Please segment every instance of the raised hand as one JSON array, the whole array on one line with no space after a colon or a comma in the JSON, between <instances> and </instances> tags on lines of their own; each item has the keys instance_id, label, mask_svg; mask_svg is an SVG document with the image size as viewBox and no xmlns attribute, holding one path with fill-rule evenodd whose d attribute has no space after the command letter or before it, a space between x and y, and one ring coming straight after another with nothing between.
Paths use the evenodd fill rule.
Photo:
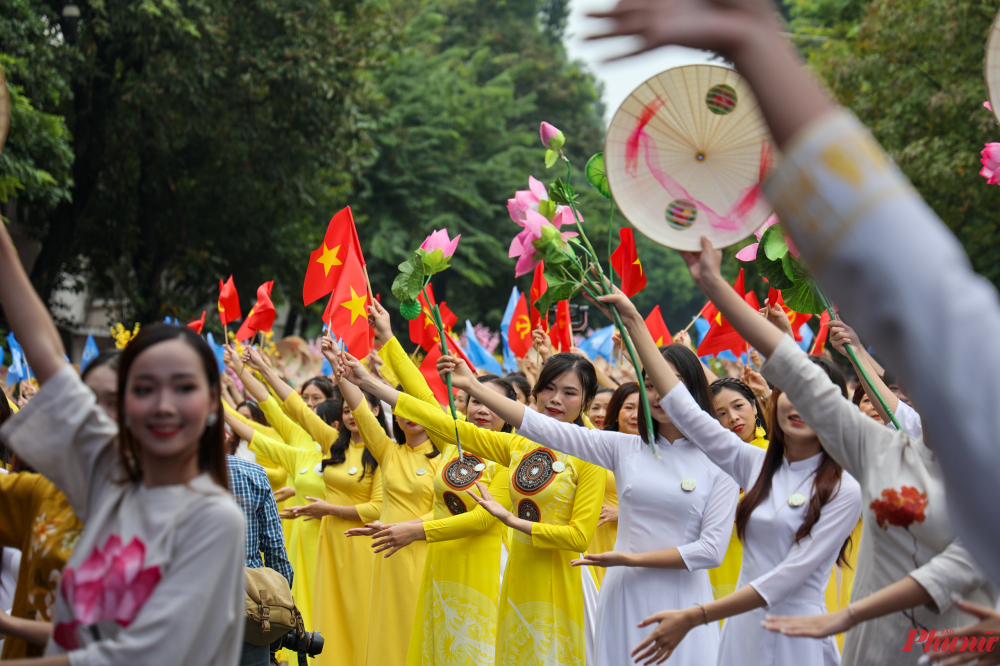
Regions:
<instances>
[{"instance_id":1,"label":"raised hand","mask_svg":"<svg viewBox=\"0 0 1000 666\"><path fill-rule=\"evenodd\" d=\"M262 373L270 369L270 364L266 362L264 357L259 350L251 346L245 348L243 359L244 361L249 367Z\"/></svg>"},{"instance_id":2,"label":"raised hand","mask_svg":"<svg viewBox=\"0 0 1000 666\"><path fill-rule=\"evenodd\" d=\"M339 355L339 361L338 366L335 370L337 377L345 380L356 386L364 388L371 381L371 375L362 363L348 352L341 352Z\"/></svg>"},{"instance_id":3,"label":"raised hand","mask_svg":"<svg viewBox=\"0 0 1000 666\"><path fill-rule=\"evenodd\" d=\"M224 357L223 358L224 364L228 367L233 369L237 374L241 373L244 365L243 360L237 352L233 343L223 346Z\"/></svg>"},{"instance_id":4,"label":"raised hand","mask_svg":"<svg viewBox=\"0 0 1000 666\"><path fill-rule=\"evenodd\" d=\"M295 490L291 487L286 486L274 491L273 495L276 502L281 502L295 496Z\"/></svg>"},{"instance_id":5,"label":"raised hand","mask_svg":"<svg viewBox=\"0 0 1000 666\"><path fill-rule=\"evenodd\" d=\"M452 387L466 391L475 379L475 377L464 360L448 355L442 355L437 362L437 370L443 381L445 376L449 371L452 375Z\"/></svg>"},{"instance_id":6,"label":"raised hand","mask_svg":"<svg viewBox=\"0 0 1000 666\"><path fill-rule=\"evenodd\" d=\"M674 343L683 345L690 348L693 348L692 340L689 334L686 330L682 330L677 333L673 335L673 339Z\"/></svg>"},{"instance_id":7,"label":"raised hand","mask_svg":"<svg viewBox=\"0 0 1000 666\"><path fill-rule=\"evenodd\" d=\"M687 265L693 280L703 291L717 282L724 281L721 274L721 264L722 254L720 250L716 250L707 238L701 237L702 252L680 251L680 255Z\"/></svg>"},{"instance_id":8,"label":"raised hand","mask_svg":"<svg viewBox=\"0 0 1000 666\"><path fill-rule=\"evenodd\" d=\"M829 327L829 342L842 354L847 355L845 348L845 344L850 344L856 349L863 349L859 338L856 332L850 327L840 320L831 320L828 325Z\"/></svg>"},{"instance_id":9,"label":"raised hand","mask_svg":"<svg viewBox=\"0 0 1000 666\"><path fill-rule=\"evenodd\" d=\"M771 390L766 381L760 374L753 370L751 366L747 365L743 367L742 376L742 380L753 392L761 401L766 401L770 398Z\"/></svg>"},{"instance_id":10,"label":"raised hand","mask_svg":"<svg viewBox=\"0 0 1000 666\"><path fill-rule=\"evenodd\" d=\"M386 344L393 336L389 312L377 301L373 301L368 308L369 315L368 317L370 326L374 329L375 335L375 341L380 345Z\"/></svg>"},{"instance_id":11,"label":"raised hand","mask_svg":"<svg viewBox=\"0 0 1000 666\"><path fill-rule=\"evenodd\" d=\"M549 358L553 353L553 349L551 345L551 340L548 334L539 326L532 331L532 338L533 346L537 351L543 362Z\"/></svg>"},{"instance_id":12,"label":"raised hand","mask_svg":"<svg viewBox=\"0 0 1000 666\"><path fill-rule=\"evenodd\" d=\"M787 315L783 308L779 305L773 304L768 300L763 308L761 308L760 313L765 316L767 320L773 324L786 335L790 336L794 338L794 332Z\"/></svg>"},{"instance_id":13,"label":"raised hand","mask_svg":"<svg viewBox=\"0 0 1000 666\"><path fill-rule=\"evenodd\" d=\"M502 519L509 515L510 511L497 501L493 497L485 485L476 480L475 484L481 494L478 496L469 489L468 493L475 501L489 513L495 517Z\"/></svg>"}]
</instances>

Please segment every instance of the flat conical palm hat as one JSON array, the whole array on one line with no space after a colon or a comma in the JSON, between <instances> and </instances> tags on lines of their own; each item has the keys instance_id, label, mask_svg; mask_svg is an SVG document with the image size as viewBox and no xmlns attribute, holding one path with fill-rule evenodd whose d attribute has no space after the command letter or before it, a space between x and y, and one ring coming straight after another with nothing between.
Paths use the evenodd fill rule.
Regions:
<instances>
[{"instance_id":1,"label":"flat conical palm hat","mask_svg":"<svg viewBox=\"0 0 1000 666\"><path fill-rule=\"evenodd\" d=\"M0 68L0 150L1 152L8 134L10 117L9 100L8 88L1 68Z\"/></svg>"},{"instance_id":2,"label":"flat conical palm hat","mask_svg":"<svg viewBox=\"0 0 1000 666\"><path fill-rule=\"evenodd\" d=\"M998 13L992 25L986 46L985 65L985 78L988 98L997 121L1000 122L1000 13Z\"/></svg>"},{"instance_id":3,"label":"flat conical palm hat","mask_svg":"<svg viewBox=\"0 0 1000 666\"><path fill-rule=\"evenodd\" d=\"M643 83L625 100L613 118L606 137L604 153L606 176L616 204L632 225L659 244L682 250L700 250L700 236L707 236L716 247L726 247L747 237L762 225L773 210L760 190L760 184L774 163L773 141L748 84L735 70L715 65L691 65L666 70Z\"/></svg>"}]
</instances>

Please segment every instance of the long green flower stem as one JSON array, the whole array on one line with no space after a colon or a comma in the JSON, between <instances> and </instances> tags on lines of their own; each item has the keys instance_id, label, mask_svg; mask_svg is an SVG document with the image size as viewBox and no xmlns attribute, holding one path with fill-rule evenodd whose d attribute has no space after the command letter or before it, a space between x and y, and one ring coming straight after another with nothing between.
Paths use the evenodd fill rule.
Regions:
<instances>
[{"instance_id":1,"label":"long green flower stem","mask_svg":"<svg viewBox=\"0 0 1000 666\"><path fill-rule=\"evenodd\" d=\"M875 387L863 364L859 358L856 351L850 343L845 343L844 347L853 365L861 375L865 383L872 391L886 413L897 430L902 431L901 425L881 394ZM816 282L812 280L810 282L816 294L818 295L829 315L831 320L840 320L830 300Z\"/></svg>"},{"instance_id":2,"label":"long green flower stem","mask_svg":"<svg viewBox=\"0 0 1000 666\"><path fill-rule=\"evenodd\" d=\"M599 289L606 295L611 295L613 291L604 275L595 251L581 224L581 219L572 196L568 198L577 228L586 246L581 246L588 253L599 276ZM614 305L608 304L616 327L627 350L636 375L637 382L641 382L642 376L642 370L634 347L618 311ZM659 451L655 439L655 432L651 415L651 407L644 387L640 386L639 394L645 416L648 440L654 459L660 459ZM571 177L572 169L570 161L564 157L567 167L567 174L566 185L571 188ZM585 270L583 276L584 281L594 286ZM587 289L592 297L596 297L593 289Z\"/></svg>"},{"instance_id":3,"label":"long green flower stem","mask_svg":"<svg viewBox=\"0 0 1000 666\"><path fill-rule=\"evenodd\" d=\"M611 264L611 260L613 236L615 205L613 199L611 202L611 211L608 224L608 258L609 278L613 286L614 283L614 273Z\"/></svg>"},{"instance_id":4,"label":"long green flower stem","mask_svg":"<svg viewBox=\"0 0 1000 666\"><path fill-rule=\"evenodd\" d=\"M457 413L454 399L451 372L448 372L445 377L450 410L455 426L455 437L459 460L464 462L464 456L459 437ZM441 355L449 355L450 351L448 350L445 333L439 307L435 304L431 306L435 325L438 330L441 350ZM426 288L429 283L429 278L424 285L423 292L425 301L429 306L431 302L427 295Z\"/></svg>"}]
</instances>

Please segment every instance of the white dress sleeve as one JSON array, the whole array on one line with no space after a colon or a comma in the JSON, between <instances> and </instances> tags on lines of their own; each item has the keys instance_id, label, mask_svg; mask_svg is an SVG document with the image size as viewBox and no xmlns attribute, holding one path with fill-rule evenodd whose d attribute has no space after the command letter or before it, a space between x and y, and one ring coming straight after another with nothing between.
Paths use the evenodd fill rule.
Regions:
<instances>
[{"instance_id":1,"label":"white dress sleeve","mask_svg":"<svg viewBox=\"0 0 1000 666\"><path fill-rule=\"evenodd\" d=\"M0 428L0 438L24 460L65 494L77 516L86 524L93 494L105 484L117 462L112 443L118 432L117 424L97 406L94 394L83 382L72 366L66 365L47 380L30 402Z\"/></svg>"},{"instance_id":2,"label":"white dress sleeve","mask_svg":"<svg viewBox=\"0 0 1000 666\"><path fill-rule=\"evenodd\" d=\"M542 415L531 409L525 408L521 426L516 433L542 445L591 463L613 472L617 470L620 448L633 440L638 441L640 437L611 431L594 430Z\"/></svg>"},{"instance_id":3,"label":"white dress sleeve","mask_svg":"<svg viewBox=\"0 0 1000 666\"><path fill-rule=\"evenodd\" d=\"M810 360L791 338L786 335L762 367L761 374L783 391L807 424L817 435L824 450L849 473L857 478L863 478L866 460L871 453L881 451L900 435L893 429L888 429L862 413L858 407L843 397L839 387L832 382L824 370Z\"/></svg>"},{"instance_id":4,"label":"white dress sleeve","mask_svg":"<svg viewBox=\"0 0 1000 666\"><path fill-rule=\"evenodd\" d=\"M895 415L902 428L902 432L915 439L923 436L923 431L922 422L920 416L911 406L900 400L898 403ZM886 426L894 428L891 423Z\"/></svg>"},{"instance_id":5,"label":"white dress sleeve","mask_svg":"<svg viewBox=\"0 0 1000 666\"><path fill-rule=\"evenodd\" d=\"M961 543L959 539L955 539L945 550L931 558L927 563L909 573L927 592L934 601L927 606L935 612L942 613L948 610L952 605L951 594L963 594L971 588L976 588L988 583L985 575L976 564L968 551Z\"/></svg>"},{"instance_id":6,"label":"white dress sleeve","mask_svg":"<svg viewBox=\"0 0 1000 666\"><path fill-rule=\"evenodd\" d=\"M698 447L719 467L728 474L743 488L750 489L763 463L767 451L742 441L739 436L723 427L715 417L705 412L681 382L662 398L660 404L674 424L678 427L688 440Z\"/></svg>"},{"instance_id":7,"label":"white dress sleeve","mask_svg":"<svg viewBox=\"0 0 1000 666\"><path fill-rule=\"evenodd\" d=\"M208 497L195 512L179 522L169 564L161 572L162 577L134 620L114 638L100 641L68 653L71 666L101 666L151 663L152 654L158 666L184 666L188 664L211 664L221 666L234 666L238 663L244 630L245 596L245 519L242 512L229 496Z\"/></svg>"},{"instance_id":8,"label":"white dress sleeve","mask_svg":"<svg viewBox=\"0 0 1000 666\"><path fill-rule=\"evenodd\" d=\"M859 483L845 471L842 475L839 492L822 508L820 518L813 526L809 536L794 544L783 561L776 567L749 583L765 600L767 609L779 603L797 590L819 567L830 566L830 553L838 553L858 522L861 514L861 492Z\"/></svg>"},{"instance_id":9,"label":"white dress sleeve","mask_svg":"<svg viewBox=\"0 0 1000 666\"><path fill-rule=\"evenodd\" d=\"M730 475L721 472L716 474L713 486L702 517L701 535L697 541L680 546L678 550L689 571L714 568L720 566L725 556L732 534L732 529L739 498L739 486Z\"/></svg>"},{"instance_id":10,"label":"white dress sleeve","mask_svg":"<svg viewBox=\"0 0 1000 666\"><path fill-rule=\"evenodd\" d=\"M824 115L799 132L784 152L783 160L764 184L765 193L813 274L865 341L873 345L900 378L922 417L926 440L933 442L945 476L949 510L965 545L996 581L1000 583L1000 514L983 509L996 504L995 486L1000 476L1000 457L997 453L996 416L1000 411L1000 395L994 378L1000 374L1000 356L984 352L993 332L1000 329L1000 302L995 286L974 272L961 245L901 173L862 124L849 111L841 110Z\"/></svg>"}]
</instances>

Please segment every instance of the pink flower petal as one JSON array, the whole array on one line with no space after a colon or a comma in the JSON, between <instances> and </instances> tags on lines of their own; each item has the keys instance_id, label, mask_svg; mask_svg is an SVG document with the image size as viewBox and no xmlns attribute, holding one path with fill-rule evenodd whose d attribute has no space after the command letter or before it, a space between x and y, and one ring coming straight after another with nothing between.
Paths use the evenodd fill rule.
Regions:
<instances>
[{"instance_id":1,"label":"pink flower petal","mask_svg":"<svg viewBox=\"0 0 1000 666\"><path fill-rule=\"evenodd\" d=\"M540 135L542 144L545 148L549 148L550 141L559 134L560 130L559 130L547 122L542 122L540 126Z\"/></svg>"},{"instance_id":2,"label":"pink flower petal","mask_svg":"<svg viewBox=\"0 0 1000 666\"><path fill-rule=\"evenodd\" d=\"M532 252L524 252L518 261L515 268L515 277L519 277L533 272L535 268L540 262L540 260L535 260Z\"/></svg>"},{"instance_id":3,"label":"pink flower petal","mask_svg":"<svg viewBox=\"0 0 1000 666\"><path fill-rule=\"evenodd\" d=\"M759 242L766 229L780 222L776 214L772 214L765 222L755 233L755 234Z\"/></svg>"},{"instance_id":4,"label":"pink flower petal","mask_svg":"<svg viewBox=\"0 0 1000 666\"><path fill-rule=\"evenodd\" d=\"M531 176L529 176L529 191L539 200L548 200L548 196L547 191L543 183Z\"/></svg>"},{"instance_id":5,"label":"pink flower petal","mask_svg":"<svg viewBox=\"0 0 1000 666\"><path fill-rule=\"evenodd\" d=\"M759 243L754 243L743 248L735 255L738 260L746 262L755 261Z\"/></svg>"},{"instance_id":6,"label":"pink flower petal","mask_svg":"<svg viewBox=\"0 0 1000 666\"><path fill-rule=\"evenodd\" d=\"M799 258L799 253L792 240L787 234L785 237L786 244L790 253L791 253L794 258Z\"/></svg>"},{"instance_id":7,"label":"pink flower petal","mask_svg":"<svg viewBox=\"0 0 1000 666\"><path fill-rule=\"evenodd\" d=\"M80 624L77 620L70 623L61 622L55 625L52 637L55 643L65 650L69 651L77 649L79 646L77 634L77 629Z\"/></svg>"},{"instance_id":8,"label":"pink flower petal","mask_svg":"<svg viewBox=\"0 0 1000 666\"><path fill-rule=\"evenodd\" d=\"M123 626L128 626L135 618L161 579L160 567L155 566L140 570L120 600L114 619Z\"/></svg>"},{"instance_id":9,"label":"pink flower petal","mask_svg":"<svg viewBox=\"0 0 1000 666\"><path fill-rule=\"evenodd\" d=\"M993 110L990 102L988 101L987 101L983 103L983 105L984 107L991 111Z\"/></svg>"}]
</instances>

